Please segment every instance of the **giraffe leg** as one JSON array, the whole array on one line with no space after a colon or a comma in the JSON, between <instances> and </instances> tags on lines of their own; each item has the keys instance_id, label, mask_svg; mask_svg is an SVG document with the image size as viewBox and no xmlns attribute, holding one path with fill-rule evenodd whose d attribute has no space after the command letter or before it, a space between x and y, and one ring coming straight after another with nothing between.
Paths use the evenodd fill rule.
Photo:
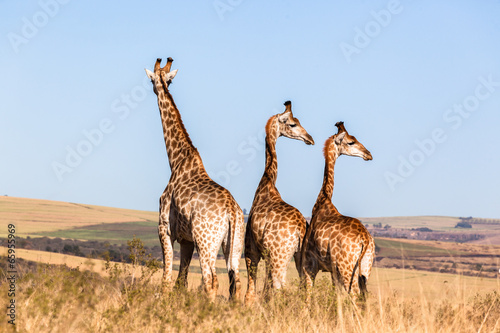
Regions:
<instances>
[{"instance_id":1,"label":"giraffe leg","mask_svg":"<svg viewBox=\"0 0 500 333\"><path fill-rule=\"evenodd\" d=\"M158 233L162 250L162 254L164 266L162 280L162 291L170 291L172 288L172 277L173 255L173 246L174 236L172 233L172 224L176 223L174 216L175 212L171 206L173 188L170 184L168 184L160 199L159 220Z\"/></svg>"},{"instance_id":2,"label":"giraffe leg","mask_svg":"<svg viewBox=\"0 0 500 333\"><path fill-rule=\"evenodd\" d=\"M318 270L316 269L307 269L309 270L304 270L305 283L306 287L306 304L310 304L311 297L312 293L312 290Z\"/></svg>"},{"instance_id":3,"label":"giraffe leg","mask_svg":"<svg viewBox=\"0 0 500 333\"><path fill-rule=\"evenodd\" d=\"M345 252L340 253L336 251L332 251L330 254L330 261L331 265L330 269L332 284L335 288L336 293L341 289L345 288L346 292L348 289L348 285L346 289L345 287L343 278L343 274L346 270L343 268L345 264L343 259L346 254ZM334 248L333 246L330 248Z\"/></svg>"},{"instance_id":4,"label":"giraffe leg","mask_svg":"<svg viewBox=\"0 0 500 333\"><path fill-rule=\"evenodd\" d=\"M256 299L256 283L257 279L258 265L261 257L255 256L247 256L245 253L245 260L247 269L248 279L247 291L245 295L245 305L250 305L254 303Z\"/></svg>"},{"instance_id":5,"label":"giraffe leg","mask_svg":"<svg viewBox=\"0 0 500 333\"><path fill-rule=\"evenodd\" d=\"M181 253L179 273L175 285L179 288L186 288L187 290L188 284L187 278L189 267L192 257L194 250L194 242L187 241L183 239L180 243L180 255Z\"/></svg>"},{"instance_id":6,"label":"giraffe leg","mask_svg":"<svg viewBox=\"0 0 500 333\"><path fill-rule=\"evenodd\" d=\"M258 266L261 257L253 238L250 227L250 223L247 223L247 227L245 235L245 261L247 269L248 279L248 283L247 290L244 301L245 305L250 305L254 303L256 299L256 286Z\"/></svg>"},{"instance_id":7,"label":"giraffe leg","mask_svg":"<svg viewBox=\"0 0 500 333\"><path fill-rule=\"evenodd\" d=\"M286 256L286 253L280 252L281 253L271 252L272 255L266 256L266 278L264 288L264 296L266 301L269 301L273 295L275 291L280 289L285 286L286 275L287 265L290 260L290 258Z\"/></svg>"},{"instance_id":8,"label":"giraffe leg","mask_svg":"<svg viewBox=\"0 0 500 333\"><path fill-rule=\"evenodd\" d=\"M334 265L332 265L331 276L332 282L332 284L335 288L336 293L337 292L342 289L342 290L345 289L344 286L342 275L339 268Z\"/></svg>"},{"instance_id":9,"label":"giraffe leg","mask_svg":"<svg viewBox=\"0 0 500 333\"><path fill-rule=\"evenodd\" d=\"M345 257L338 261L338 266L337 264L338 270L340 283L344 288L346 292L351 293L355 295L359 294L359 288L358 281L355 274L357 273L356 260L358 259L357 256L346 254Z\"/></svg>"},{"instance_id":10,"label":"giraffe leg","mask_svg":"<svg viewBox=\"0 0 500 333\"><path fill-rule=\"evenodd\" d=\"M218 278L216 273L215 260L211 268L212 278L212 286L211 297L210 297L212 301L215 300L216 294L217 296L218 286L219 288Z\"/></svg>"},{"instance_id":11,"label":"giraffe leg","mask_svg":"<svg viewBox=\"0 0 500 333\"><path fill-rule=\"evenodd\" d=\"M298 252L299 242L299 238L291 237L289 241L286 245L272 251L270 256L271 266L272 281L272 285L274 289L280 289L286 286L286 277L288 265L293 257L295 258L295 264L298 270L300 277L300 255L301 257L300 248Z\"/></svg>"},{"instance_id":12,"label":"giraffe leg","mask_svg":"<svg viewBox=\"0 0 500 333\"><path fill-rule=\"evenodd\" d=\"M240 296L241 290L241 283L239 274L239 270L229 270L228 273L230 285L230 295L229 299L232 300L238 301Z\"/></svg>"},{"instance_id":13,"label":"giraffe leg","mask_svg":"<svg viewBox=\"0 0 500 333\"><path fill-rule=\"evenodd\" d=\"M299 275L300 280L301 278L301 284L302 282L303 276L301 268L301 252L300 250L296 252L295 252L293 256L294 260L295 266Z\"/></svg>"},{"instance_id":14,"label":"giraffe leg","mask_svg":"<svg viewBox=\"0 0 500 333\"><path fill-rule=\"evenodd\" d=\"M318 247L316 244L315 238L311 236L313 230L309 229L303 241L302 246L300 260L299 275L301 278L300 284L305 290L306 295L305 296L306 304L310 304L311 297L312 293L312 289L315 281L316 276L319 270L319 264L318 260L315 256L313 251ZM309 235L309 239L306 239L307 235ZM309 228L313 228L310 225Z\"/></svg>"},{"instance_id":15,"label":"giraffe leg","mask_svg":"<svg viewBox=\"0 0 500 333\"><path fill-rule=\"evenodd\" d=\"M164 267L162 281L162 287L163 291L170 291L172 287L172 280L171 282L173 259L173 255L172 240L168 233L168 227L164 224L160 224L158 227L159 238L161 244Z\"/></svg>"},{"instance_id":16,"label":"giraffe leg","mask_svg":"<svg viewBox=\"0 0 500 333\"><path fill-rule=\"evenodd\" d=\"M214 254L207 247L202 245L198 245L198 251L200 258L200 262L202 277L202 281L204 289L210 301L214 301L216 297L218 288L218 282L215 265L216 259L216 253Z\"/></svg>"},{"instance_id":17,"label":"giraffe leg","mask_svg":"<svg viewBox=\"0 0 500 333\"><path fill-rule=\"evenodd\" d=\"M264 298L266 302L270 300L273 283L272 266L269 258L265 258L265 268L266 268L264 285L263 294Z\"/></svg>"},{"instance_id":18,"label":"giraffe leg","mask_svg":"<svg viewBox=\"0 0 500 333\"><path fill-rule=\"evenodd\" d=\"M284 287L286 283L286 277L287 265L290 260L275 260L272 265L271 272L272 288L276 290L280 289Z\"/></svg>"},{"instance_id":19,"label":"giraffe leg","mask_svg":"<svg viewBox=\"0 0 500 333\"><path fill-rule=\"evenodd\" d=\"M316 276L319 270L318 265L314 258L306 254L304 258L304 262L302 264L302 269L303 279L302 284L305 289L306 293L306 303L310 305L311 293L312 295L312 290Z\"/></svg>"}]
</instances>

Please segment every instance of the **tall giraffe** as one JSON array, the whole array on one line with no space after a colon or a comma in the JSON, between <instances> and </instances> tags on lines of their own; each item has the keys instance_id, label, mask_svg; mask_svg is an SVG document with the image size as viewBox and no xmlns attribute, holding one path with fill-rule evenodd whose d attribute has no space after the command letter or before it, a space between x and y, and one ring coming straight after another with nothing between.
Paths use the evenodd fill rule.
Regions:
<instances>
[{"instance_id":1,"label":"tall giraffe","mask_svg":"<svg viewBox=\"0 0 500 333\"><path fill-rule=\"evenodd\" d=\"M169 182L160 198L159 221L158 231L164 259L163 283L164 289L172 289L173 243L177 240L180 244L181 260L176 285L187 287L187 276L190 263L195 246L199 255L204 289L211 300L215 299L218 287L215 263L220 246L222 245L227 266L230 284L230 297L238 300L241 287L239 275L239 264L243 247L244 225L243 212L228 190L217 184L208 176L199 153L193 145L181 119L181 117L168 88L177 71L170 71L173 60L168 58L167 64L161 69L161 59L157 59L153 72L145 70L153 85L153 89L158 98L158 103L171 173Z\"/></svg>"},{"instance_id":2,"label":"tall giraffe","mask_svg":"<svg viewBox=\"0 0 500 333\"><path fill-rule=\"evenodd\" d=\"M360 293L365 294L367 280L370 276L375 250L374 240L361 222L357 219L341 215L331 201L334 187L334 168L337 158L341 155L356 156L368 160L372 160L372 154L353 136L349 135L344 126L343 122L337 122L338 133L327 139L324 146L325 166L323 183L312 212L312 219L306 234L301 256L302 272L305 276L306 289L309 293L319 270L330 272L333 282L340 282L348 292L352 291L356 295Z\"/></svg>"},{"instance_id":3,"label":"tall giraffe","mask_svg":"<svg viewBox=\"0 0 500 333\"><path fill-rule=\"evenodd\" d=\"M290 100L283 104L287 107L283 113L272 116L268 121L266 127L266 153L265 170L257 189L248 219L245 237L245 257L248 274L248 287L245 297L245 303L250 304L254 302L256 297L256 287L257 269L260 259L264 258L266 265L266 278L265 289L267 290L272 281L272 287L278 289L284 286L287 268L292 256L297 253L296 259L300 259L300 246L306 230L306 220L298 210L283 201L276 187L277 171L276 140L281 136L304 141L308 145L314 144L314 140L300 124L299 120L293 117Z\"/></svg>"}]
</instances>

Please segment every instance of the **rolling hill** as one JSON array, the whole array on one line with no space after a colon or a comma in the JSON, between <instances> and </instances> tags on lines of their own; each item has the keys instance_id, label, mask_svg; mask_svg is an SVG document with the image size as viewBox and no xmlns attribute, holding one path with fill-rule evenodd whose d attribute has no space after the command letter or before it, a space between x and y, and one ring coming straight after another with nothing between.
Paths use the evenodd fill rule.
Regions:
<instances>
[{"instance_id":1,"label":"rolling hill","mask_svg":"<svg viewBox=\"0 0 500 333\"><path fill-rule=\"evenodd\" d=\"M124 244L135 236L141 239L145 245L152 247L159 245L157 230L158 212L132 210L45 200L18 198L3 196L0 199L0 219L5 225L9 223L16 225L16 234L20 237L42 237L74 239L86 241L94 241L107 242L111 244ZM378 264L381 267L405 267L393 261L407 259L406 265L410 264L417 268L441 270L447 266L446 262L460 258L468 258L469 264L457 268L459 272L475 267L478 262L478 258L485 258L482 262L492 275L495 267L494 254L500 248L493 243L486 247L479 245L475 246L469 243L461 244L454 242L442 242L376 237ZM429 216L419 216L417 217L396 217L364 218L360 219L371 228L377 223L384 225L390 225L392 230L410 230L414 228L426 227L441 232L460 233L483 232L491 236L500 234L500 224L475 225L472 230L455 229L454 225L461 220L457 217ZM421 261L441 258L441 265L420 265ZM0 232L0 238L7 236L7 228L2 228ZM369 230L376 235L377 229Z\"/></svg>"},{"instance_id":2,"label":"rolling hill","mask_svg":"<svg viewBox=\"0 0 500 333\"><path fill-rule=\"evenodd\" d=\"M16 225L16 232L18 236L43 236L80 239L85 240L103 239L121 241L131 239L133 234L137 231L137 235L147 234L151 231L157 240L156 230L158 221L158 213L154 212L133 210L90 205L46 200L19 198L3 196L0 199L0 219L4 224L11 223ZM0 230L0 237L5 237L8 229L4 228Z\"/></svg>"}]
</instances>

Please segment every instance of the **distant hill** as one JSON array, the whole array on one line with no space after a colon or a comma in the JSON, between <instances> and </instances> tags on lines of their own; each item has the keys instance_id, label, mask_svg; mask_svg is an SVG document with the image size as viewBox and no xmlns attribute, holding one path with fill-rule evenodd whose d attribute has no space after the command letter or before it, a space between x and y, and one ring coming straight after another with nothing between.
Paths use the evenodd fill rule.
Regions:
<instances>
[{"instance_id":1,"label":"distant hill","mask_svg":"<svg viewBox=\"0 0 500 333\"><path fill-rule=\"evenodd\" d=\"M140 238L149 246L159 245L157 230L158 216L157 212L134 210L56 201L0 196L0 219L4 224L11 223L16 224L16 233L20 236L44 236L87 240L108 241L113 244L124 244L135 235ZM487 224L474 223L472 228L467 230L459 230L454 227L465 218L458 217L436 216L404 216L402 217L373 217L359 218L363 223L371 228L374 224L389 225L393 230L399 228L407 229L428 228L435 232L464 233L476 233L488 235L486 239L476 242L486 244L500 244L500 220L486 219ZM0 231L0 237L5 237L8 229L3 227Z\"/></svg>"},{"instance_id":2,"label":"distant hill","mask_svg":"<svg viewBox=\"0 0 500 333\"><path fill-rule=\"evenodd\" d=\"M495 224L499 220L488 219L485 224L473 223L472 228L464 229L454 227L465 218L438 216L418 216L414 217L390 217L360 218L376 238L377 253L375 267L384 268L407 268L420 270L445 272L486 277L495 277L498 271L497 257L500 241L500 224ZM158 232L157 234L158 212L142 211L54 201L8 197L0 197L0 219L3 225L10 223L16 224L16 235L25 238L19 244L18 248L23 248L22 242L26 243L26 248L57 251L57 244L78 249L86 256L90 250L114 251L123 255L126 250L127 241L135 236L141 239L152 251L160 259ZM466 235L470 232L485 236L479 241L458 243L445 235ZM448 239L444 242L409 238L418 233L426 237L437 237L438 240ZM6 237L7 228L1 228L0 238ZM62 241L56 238L86 241L91 242ZM173 251L178 251L179 247L177 243ZM51 240L44 238L33 239L45 236ZM388 232L391 238L385 238Z\"/></svg>"},{"instance_id":3,"label":"distant hill","mask_svg":"<svg viewBox=\"0 0 500 333\"><path fill-rule=\"evenodd\" d=\"M399 217L369 217L360 219L375 237L408 238L426 240L438 240L452 242L463 242L490 245L500 245L500 219L490 219L466 217L426 216L403 216ZM459 228L457 227L465 222L470 223L470 228Z\"/></svg>"},{"instance_id":4,"label":"distant hill","mask_svg":"<svg viewBox=\"0 0 500 333\"><path fill-rule=\"evenodd\" d=\"M359 218L365 225L367 224L382 223L382 225L389 225L393 228L420 228L425 227L429 228L433 230L445 231L453 229L457 223L462 221L458 217L440 216L397 216L395 217L373 217Z\"/></svg>"},{"instance_id":5,"label":"distant hill","mask_svg":"<svg viewBox=\"0 0 500 333\"><path fill-rule=\"evenodd\" d=\"M154 225L158 223L158 212L132 210L74 203L45 200L0 196L0 219L3 225L8 223L12 223L16 225L16 234L23 236L33 236L42 233L49 234L53 232L58 232L98 225L108 224L137 223L149 224ZM0 237L5 237L7 234L7 229L3 227L0 231Z\"/></svg>"}]
</instances>

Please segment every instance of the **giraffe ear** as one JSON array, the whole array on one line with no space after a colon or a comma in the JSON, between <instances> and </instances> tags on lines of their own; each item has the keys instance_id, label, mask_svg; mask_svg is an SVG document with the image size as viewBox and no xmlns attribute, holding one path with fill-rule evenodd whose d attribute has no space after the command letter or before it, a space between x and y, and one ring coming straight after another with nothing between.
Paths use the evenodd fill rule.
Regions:
<instances>
[{"instance_id":1,"label":"giraffe ear","mask_svg":"<svg viewBox=\"0 0 500 333\"><path fill-rule=\"evenodd\" d=\"M286 123L289 119L291 115L291 112L290 111L286 111L283 113L278 115L278 118L279 122L284 123Z\"/></svg>"},{"instance_id":2,"label":"giraffe ear","mask_svg":"<svg viewBox=\"0 0 500 333\"><path fill-rule=\"evenodd\" d=\"M334 137L335 143L335 144L340 145L342 142L346 134L346 132L341 132L343 133L338 134Z\"/></svg>"},{"instance_id":3,"label":"giraffe ear","mask_svg":"<svg viewBox=\"0 0 500 333\"><path fill-rule=\"evenodd\" d=\"M172 71L171 71L165 75L167 76L165 77L167 82L169 82L173 80L173 79L176 75L178 70L177 69Z\"/></svg>"},{"instance_id":4,"label":"giraffe ear","mask_svg":"<svg viewBox=\"0 0 500 333\"><path fill-rule=\"evenodd\" d=\"M147 69L145 69L147 75L153 82L156 78L156 75L154 73Z\"/></svg>"}]
</instances>

